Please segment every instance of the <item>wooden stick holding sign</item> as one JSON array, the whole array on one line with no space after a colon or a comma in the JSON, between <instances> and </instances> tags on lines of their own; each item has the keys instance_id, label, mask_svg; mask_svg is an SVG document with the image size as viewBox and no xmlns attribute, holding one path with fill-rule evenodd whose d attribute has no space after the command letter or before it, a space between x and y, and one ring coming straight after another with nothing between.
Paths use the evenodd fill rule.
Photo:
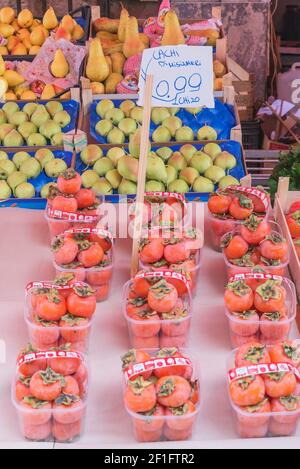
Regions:
<instances>
[{"instance_id":1,"label":"wooden stick holding sign","mask_svg":"<svg viewBox=\"0 0 300 469\"><path fill-rule=\"evenodd\" d=\"M139 245L142 233L143 211L146 176L148 153L149 155L149 138L151 115L152 92L153 86L153 75L147 75L145 86L144 99L143 122L141 132L141 140L138 175L137 190L135 213L133 237L132 259L131 272L131 277L135 276L138 271L138 265L139 261L138 256Z\"/></svg>"}]
</instances>

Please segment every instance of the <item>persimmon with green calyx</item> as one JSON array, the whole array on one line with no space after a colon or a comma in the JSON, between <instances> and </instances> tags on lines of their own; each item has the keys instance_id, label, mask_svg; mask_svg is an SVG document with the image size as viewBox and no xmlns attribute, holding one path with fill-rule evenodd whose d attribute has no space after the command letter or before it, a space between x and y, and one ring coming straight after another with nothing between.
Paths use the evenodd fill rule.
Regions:
<instances>
[{"instance_id":1,"label":"persimmon with green calyx","mask_svg":"<svg viewBox=\"0 0 300 469\"><path fill-rule=\"evenodd\" d=\"M226 289L224 298L227 309L231 312L242 312L246 310L252 310L254 296L252 290L243 280L239 280L228 283Z\"/></svg>"},{"instance_id":2,"label":"persimmon with green calyx","mask_svg":"<svg viewBox=\"0 0 300 469\"><path fill-rule=\"evenodd\" d=\"M167 407L179 407L183 405L188 401L192 391L190 383L183 377L174 375L170 375L159 378L156 384L157 399L160 404Z\"/></svg>"},{"instance_id":3,"label":"persimmon with green calyx","mask_svg":"<svg viewBox=\"0 0 300 469\"><path fill-rule=\"evenodd\" d=\"M250 342L246 344L239 347L236 353L235 358L235 364L237 368L239 367L250 366L260 364L266 364L271 363L271 359L266 346L258 342Z\"/></svg>"},{"instance_id":4,"label":"persimmon with green calyx","mask_svg":"<svg viewBox=\"0 0 300 469\"><path fill-rule=\"evenodd\" d=\"M58 236L53 240L51 248L54 254L55 262L59 265L64 265L72 263L76 258L79 251L79 247L77 242L71 238L67 238L63 236Z\"/></svg>"},{"instance_id":5,"label":"persimmon with green calyx","mask_svg":"<svg viewBox=\"0 0 300 469\"><path fill-rule=\"evenodd\" d=\"M104 252L102 248L99 243L93 242L92 243L87 240L85 240L79 243L79 251L78 258L79 262L81 262L84 267L88 268L93 267L99 264L102 260L104 256Z\"/></svg>"},{"instance_id":6,"label":"persimmon with green calyx","mask_svg":"<svg viewBox=\"0 0 300 469\"><path fill-rule=\"evenodd\" d=\"M279 284L278 280L267 280L266 282L259 286L256 290L254 297L254 305L256 309L262 313L273 313L282 310L284 306L286 297L286 292L283 286Z\"/></svg>"},{"instance_id":7,"label":"persimmon with green calyx","mask_svg":"<svg viewBox=\"0 0 300 469\"><path fill-rule=\"evenodd\" d=\"M67 311L65 299L59 292L58 290L54 289L49 289L51 290L40 299L37 305L36 311L38 316L44 320L49 321L59 321L61 318Z\"/></svg>"},{"instance_id":8,"label":"persimmon with green calyx","mask_svg":"<svg viewBox=\"0 0 300 469\"><path fill-rule=\"evenodd\" d=\"M244 220L250 217L250 216L253 212L254 208L253 201L241 193L240 195L234 198L231 203L229 208L229 212L232 217L237 220Z\"/></svg>"},{"instance_id":9,"label":"persimmon with green calyx","mask_svg":"<svg viewBox=\"0 0 300 469\"><path fill-rule=\"evenodd\" d=\"M60 395L64 382L63 376L57 373L48 366L47 370L36 372L32 377L30 383L30 389L32 396L39 400L52 402Z\"/></svg>"},{"instance_id":10,"label":"persimmon with green calyx","mask_svg":"<svg viewBox=\"0 0 300 469\"><path fill-rule=\"evenodd\" d=\"M265 387L263 378L259 376L248 376L231 382L229 390L231 399L235 405L242 406L250 406L259 404L263 400L265 396Z\"/></svg>"},{"instance_id":11,"label":"persimmon with green calyx","mask_svg":"<svg viewBox=\"0 0 300 469\"><path fill-rule=\"evenodd\" d=\"M161 279L161 280L152 286L151 287L148 294L148 303L150 307L153 311L157 311L159 313L166 313L171 311L175 306L178 299L178 293L175 287L169 283L165 279Z\"/></svg>"},{"instance_id":12,"label":"persimmon with green calyx","mask_svg":"<svg viewBox=\"0 0 300 469\"><path fill-rule=\"evenodd\" d=\"M286 218L287 224L289 228L292 238L296 238L300 236L300 210L297 210L292 213L287 215Z\"/></svg>"},{"instance_id":13,"label":"persimmon with green calyx","mask_svg":"<svg viewBox=\"0 0 300 469\"><path fill-rule=\"evenodd\" d=\"M136 364L145 362L149 360L151 360L151 356L146 352L142 350L132 349L131 348L128 352L121 357L122 365L122 370L126 370L129 366ZM152 372L151 370L149 371L143 372L138 374L131 378L131 380L137 378L135 377L141 376L146 380L150 378Z\"/></svg>"},{"instance_id":14,"label":"persimmon with green calyx","mask_svg":"<svg viewBox=\"0 0 300 469\"><path fill-rule=\"evenodd\" d=\"M87 318L91 318L94 313L96 309L96 305L95 290L87 285L85 286L77 286L73 288L73 292L68 296L67 301L67 309L70 314L77 317Z\"/></svg>"},{"instance_id":15,"label":"persimmon with green calyx","mask_svg":"<svg viewBox=\"0 0 300 469\"><path fill-rule=\"evenodd\" d=\"M280 234L275 232L272 232L261 242L260 247L261 253L264 258L272 260L278 260L282 262L286 261L288 257L288 245L286 240Z\"/></svg>"},{"instance_id":16,"label":"persimmon with green calyx","mask_svg":"<svg viewBox=\"0 0 300 469\"><path fill-rule=\"evenodd\" d=\"M32 396L26 396L20 403L21 408L20 412L24 424L33 425L42 425L47 423L51 418L51 414L52 404L48 401L38 399Z\"/></svg>"},{"instance_id":17,"label":"persimmon with green calyx","mask_svg":"<svg viewBox=\"0 0 300 469\"><path fill-rule=\"evenodd\" d=\"M71 424L81 420L84 414L84 405L82 401L78 395L74 395L63 393L62 392L55 400L53 404L53 417L55 421L64 424Z\"/></svg>"},{"instance_id":18,"label":"persimmon with green calyx","mask_svg":"<svg viewBox=\"0 0 300 469\"><path fill-rule=\"evenodd\" d=\"M281 343L274 345L270 348L270 355L273 363L289 363L297 368L300 364L300 348L297 343L290 340L286 340Z\"/></svg>"},{"instance_id":19,"label":"persimmon with green calyx","mask_svg":"<svg viewBox=\"0 0 300 469\"><path fill-rule=\"evenodd\" d=\"M190 251L187 247L186 243L182 239L178 238L177 239L176 236L164 241L164 257L167 262L171 264L176 264L180 262L182 262L188 259L190 255Z\"/></svg>"},{"instance_id":20,"label":"persimmon with green calyx","mask_svg":"<svg viewBox=\"0 0 300 469\"><path fill-rule=\"evenodd\" d=\"M151 239L152 238L148 239L143 239L140 244L139 253L141 262L147 264L152 264L159 261L163 258L164 252L164 244L163 239L159 238L155 238Z\"/></svg>"},{"instance_id":21,"label":"persimmon with green calyx","mask_svg":"<svg viewBox=\"0 0 300 469\"><path fill-rule=\"evenodd\" d=\"M248 243L244 240L242 236L235 234L230 233L226 235L225 236L221 243L221 248L225 249L224 250L224 253L228 260L229 259L239 259L246 255L249 249L249 247Z\"/></svg>"},{"instance_id":22,"label":"persimmon with green calyx","mask_svg":"<svg viewBox=\"0 0 300 469\"><path fill-rule=\"evenodd\" d=\"M81 364L80 358L76 357L65 357L59 356L61 357L56 357L48 359L48 365L53 371L62 376L67 376L75 374L79 368ZM66 344L59 347L54 348L55 351L72 351L72 344ZM63 380L62 387L66 384Z\"/></svg>"},{"instance_id":23,"label":"persimmon with green calyx","mask_svg":"<svg viewBox=\"0 0 300 469\"><path fill-rule=\"evenodd\" d=\"M157 401L156 395L156 391L155 386L152 381L143 379L144 378L140 376L135 379L128 382L124 395L124 400L126 407L130 410L134 412L147 412L151 410L155 405Z\"/></svg>"},{"instance_id":24,"label":"persimmon with green calyx","mask_svg":"<svg viewBox=\"0 0 300 469\"><path fill-rule=\"evenodd\" d=\"M58 179L57 180L57 186L60 191L65 194L75 195L79 192L81 185L81 178L79 174L74 169L70 168L69 168L59 175Z\"/></svg>"},{"instance_id":25,"label":"persimmon with green calyx","mask_svg":"<svg viewBox=\"0 0 300 469\"><path fill-rule=\"evenodd\" d=\"M89 327L90 323L89 319L71 315L72 314L68 313L62 317L59 323L60 333L64 340L69 343L74 343L84 341L87 337L89 333Z\"/></svg>"},{"instance_id":26,"label":"persimmon with green calyx","mask_svg":"<svg viewBox=\"0 0 300 469\"><path fill-rule=\"evenodd\" d=\"M269 223L262 218L258 217L255 215L251 215L248 220L243 222L241 228L241 235L246 242L251 245L257 245L261 242L269 235L271 231L271 227Z\"/></svg>"}]
</instances>

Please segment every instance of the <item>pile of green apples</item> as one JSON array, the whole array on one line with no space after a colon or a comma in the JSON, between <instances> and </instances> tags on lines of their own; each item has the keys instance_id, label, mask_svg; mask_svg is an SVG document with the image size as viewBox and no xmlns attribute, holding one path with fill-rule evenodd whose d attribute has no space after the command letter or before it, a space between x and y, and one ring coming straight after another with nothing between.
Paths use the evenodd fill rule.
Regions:
<instances>
[{"instance_id":1,"label":"pile of green apples","mask_svg":"<svg viewBox=\"0 0 300 469\"><path fill-rule=\"evenodd\" d=\"M37 194L34 184L27 181L37 179L43 171L48 178L55 180L61 173L67 169L67 164L62 158L56 158L52 151L46 148L39 148L33 156L24 151L16 152L10 160L6 152L0 150L0 199L6 199L12 197L29 199L39 195L44 198L48 196L50 188L56 183L52 181L42 186L41 190Z\"/></svg>"},{"instance_id":2,"label":"pile of green apples","mask_svg":"<svg viewBox=\"0 0 300 469\"><path fill-rule=\"evenodd\" d=\"M143 108L136 105L134 101L130 100L122 101L119 107L115 107L113 100L105 99L99 102L96 107L96 113L101 119L95 124L95 130L97 134L106 139L107 143L115 145L124 143L137 129L142 124L143 116ZM178 108L168 108L158 107L151 110L151 120L158 127L153 131L151 139L155 143L166 143L172 141L183 142L194 141L195 137L193 129L188 126L183 125L182 120L176 115L180 109ZM216 130L212 127L207 125L203 125L197 130L196 137L196 141L216 141L218 136ZM184 108L187 112L194 116L200 112L202 108Z\"/></svg>"},{"instance_id":3,"label":"pile of green apples","mask_svg":"<svg viewBox=\"0 0 300 469\"><path fill-rule=\"evenodd\" d=\"M235 156L224 150L216 143L210 142L199 151L193 144L185 144L177 151L173 151L171 147L160 147L156 152L152 151L150 144L147 163L146 182L146 192L167 190L171 192L183 193L192 192L205 193L214 192L216 183L221 190L230 185L240 183L237 179L228 174L237 164ZM87 146L81 153L80 158L87 168L82 174L82 182L84 187L91 188L99 195L112 194L114 189L123 195L135 194L137 189L139 159L139 132L138 130L130 141L127 154L124 148L118 147L111 147L104 156L101 148L93 144Z\"/></svg>"},{"instance_id":4,"label":"pile of green apples","mask_svg":"<svg viewBox=\"0 0 300 469\"><path fill-rule=\"evenodd\" d=\"M70 123L71 118L68 112L64 110L62 103L58 101L50 101L45 104L40 104L33 102L28 102L21 110L17 102L12 101L4 104L0 110L0 142L3 147L19 147L24 145L31 146L42 146L47 145L49 141L52 146L58 146L63 144L63 134L62 129Z\"/></svg>"}]
</instances>

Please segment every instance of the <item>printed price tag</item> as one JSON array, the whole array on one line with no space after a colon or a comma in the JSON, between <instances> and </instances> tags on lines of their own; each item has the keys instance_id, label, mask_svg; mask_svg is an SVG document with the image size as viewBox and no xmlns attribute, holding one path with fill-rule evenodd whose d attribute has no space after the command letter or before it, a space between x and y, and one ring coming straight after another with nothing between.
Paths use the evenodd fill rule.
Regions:
<instances>
[{"instance_id":1,"label":"printed price tag","mask_svg":"<svg viewBox=\"0 0 300 469\"><path fill-rule=\"evenodd\" d=\"M143 272L138 274L134 277L135 279L148 278L157 278L174 279L182 281L187 288L189 287L189 282L185 275L182 274L178 272L170 271L146 271L148 272Z\"/></svg>"},{"instance_id":2,"label":"printed price tag","mask_svg":"<svg viewBox=\"0 0 300 469\"><path fill-rule=\"evenodd\" d=\"M49 205L47 209L47 214L49 218L53 219L57 219L66 221L75 222L95 222L99 221L100 217L101 216L89 215L84 215L79 213L65 212L60 210L54 209L52 209Z\"/></svg>"},{"instance_id":3,"label":"printed price tag","mask_svg":"<svg viewBox=\"0 0 300 469\"><path fill-rule=\"evenodd\" d=\"M60 358L75 358L80 360L83 361L83 357L79 352L62 350L55 350L51 351L45 351L31 352L20 356L17 360L17 365L19 368L22 364L31 362L37 360L45 359Z\"/></svg>"},{"instance_id":4,"label":"printed price tag","mask_svg":"<svg viewBox=\"0 0 300 469\"><path fill-rule=\"evenodd\" d=\"M214 81L213 68L213 51L211 46L192 46L180 45L178 46L165 46L146 49L143 53L139 79L139 97L138 104L143 107L144 101L144 91L147 75L153 75L152 106L161 107L194 107L205 106L211 108L215 108L213 86Z\"/></svg>"},{"instance_id":5,"label":"printed price tag","mask_svg":"<svg viewBox=\"0 0 300 469\"><path fill-rule=\"evenodd\" d=\"M103 237L104 238L108 238L112 241L113 241L113 237L111 233L107 230L102 229L98 228L73 228L75 229L71 229L64 232L64 234L96 234Z\"/></svg>"},{"instance_id":6,"label":"printed price tag","mask_svg":"<svg viewBox=\"0 0 300 469\"><path fill-rule=\"evenodd\" d=\"M125 381L128 382L128 380L146 371L152 371L157 369L164 368L172 366L184 365L193 368L192 361L186 357L180 356L178 357L168 357L154 358L144 362L138 363L131 365L124 371Z\"/></svg>"},{"instance_id":7,"label":"printed price tag","mask_svg":"<svg viewBox=\"0 0 300 469\"><path fill-rule=\"evenodd\" d=\"M32 282L28 283L26 287L26 291L28 291L34 288L46 288L58 290L69 290L70 288L79 287L85 287L83 288L89 287L89 285L83 282L79 281L75 281L70 285L58 285L53 282L42 281L40 282Z\"/></svg>"},{"instance_id":8,"label":"printed price tag","mask_svg":"<svg viewBox=\"0 0 300 469\"><path fill-rule=\"evenodd\" d=\"M236 380L248 377L249 376L254 376L267 374L287 372L293 372L298 379L300 378L300 372L292 365L288 363L273 363L269 364L261 364L231 369L228 373L228 377L229 383Z\"/></svg>"},{"instance_id":9,"label":"printed price tag","mask_svg":"<svg viewBox=\"0 0 300 469\"><path fill-rule=\"evenodd\" d=\"M245 273L235 274L234 276L230 277L229 282L234 282L240 280L254 279L261 280L276 280L280 282L284 281L283 280L283 277L266 273L262 273L248 272L250 273Z\"/></svg>"}]
</instances>

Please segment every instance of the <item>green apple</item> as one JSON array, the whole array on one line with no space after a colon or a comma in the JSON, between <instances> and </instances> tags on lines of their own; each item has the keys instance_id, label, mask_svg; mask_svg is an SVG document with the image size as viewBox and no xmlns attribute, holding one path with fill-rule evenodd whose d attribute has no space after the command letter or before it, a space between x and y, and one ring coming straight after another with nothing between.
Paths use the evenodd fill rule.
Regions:
<instances>
[{"instance_id":1,"label":"green apple","mask_svg":"<svg viewBox=\"0 0 300 469\"><path fill-rule=\"evenodd\" d=\"M45 184L42 188L40 192L40 196L43 198L48 198L50 191L51 188L53 187L57 187L57 184L53 182L48 182L50 183Z\"/></svg>"},{"instance_id":2,"label":"green apple","mask_svg":"<svg viewBox=\"0 0 300 469\"><path fill-rule=\"evenodd\" d=\"M94 165L93 168L98 174L100 176L105 176L107 172L113 169L114 169L114 165L110 159L106 157L104 157L99 159L98 159Z\"/></svg>"},{"instance_id":3,"label":"green apple","mask_svg":"<svg viewBox=\"0 0 300 469\"><path fill-rule=\"evenodd\" d=\"M213 163L211 159L208 155L201 151L197 151L193 156L190 161L189 165L193 168L197 170L200 174L204 174L207 169L211 166L213 165Z\"/></svg>"},{"instance_id":4,"label":"green apple","mask_svg":"<svg viewBox=\"0 0 300 469\"><path fill-rule=\"evenodd\" d=\"M119 129L115 127L108 133L107 138L107 142L110 144L116 145L117 144L123 144L125 141L125 134Z\"/></svg>"},{"instance_id":5,"label":"green apple","mask_svg":"<svg viewBox=\"0 0 300 469\"><path fill-rule=\"evenodd\" d=\"M31 134L36 133L37 133L37 129L38 130L35 124L31 122L25 122L18 126L18 131L26 141Z\"/></svg>"},{"instance_id":6,"label":"green apple","mask_svg":"<svg viewBox=\"0 0 300 469\"><path fill-rule=\"evenodd\" d=\"M110 184L107 179L103 178L101 178L92 186L92 190L97 194L95 195L103 195L112 194L113 190L112 186Z\"/></svg>"},{"instance_id":7,"label":"green apple","mask_svg":"<svg viewBox=\"0 0 300 469\"><path fill-rule=\"evenodd\" d=\"M169 147L160 147L156 152L157 155L165 162L167 162L172 155L173 153L172 149Z\"/></svg>"},{"instance_id":8,"label":"green apple","mask_svg":"<svg viewBox=\"0 0 300 469\"><path fill-rule=\"evenodd\" d=\"M94 144L89 144L81 151L80 156L81 160L88 166L94 165L99 158L102 158L103 154L102 150L98 145Z\"/></svg>"},{"instance_id":9,"label":"green apple","mask_svg":"<svg viewBox=\"0 0 300 469\"><path fill-rule=\"evenodd\" d=\"M12 194L11 188L9 186L6 181L2 180L0 180L0 198L1 200L10 198Z\"/></svg>"},{"instance_id":10,"label":"green apple","mask_svg":"<svg viewBox=\"0 0 300 469\"><path fill-rule=\"evenodd\" d=\"M209 179L205 177L201 176L200 176L194 181L193 186L193 190L194 192L203 193L210 193L214 191L214 186L213 182Z\"/></svg>"},{"instance_id":11,"label":"green apple","mask_svg":"<svg viewBox=\"0 0 300 469\"><path fill-rule=\"evenodd\" d=\"M213 182L215 183L219 183L219 182L222 178L226 176L226 175L225 171L221 168L217 166L213 165L208 168L204 174L205 177L209 179Z\"/></svg>"},{"instance_id":12,"label":"green apple","mask_svg":"<svg viewBox=\"0 0 300 469\"><path fill-rule=\"evenodd\" d=\"M187 183L184 180L180 179L176 179L175 181L171 182L168 186L168 191L176 193L185 193L189 192L189 187Z\"/></svg>"},{"instance_id":13,"label":"green apple","mask_svg":"<svg viewBox=\"0 0 300 469\"><path fill-rule=\"evenodd\" d=\"M8 159L6 160L0 160L0 179L7 179L9 175L16 171L16 167L14 163L10 160Z\"/></svg>"},{"instance_id":14,"label":"green apple","mask_svg":"<svg viewBox=\"0 0 300 469\"><path fill-rule=\"evenodd\" d=\"M40 148L42 149L38 149L35 153L34 158L38 160L42 168L44 169L46 164L50 161L54 159L55 157L52 151L46 148Z\"/></svg>"},{"instance_id":15,"label":"green apple","mask_svg":"<svg viewBox=\"0 0 300 469\"><path fill-rule=\"evenodd\" d=\"M35 195L35 189L33 185L27 182L23 182L17 186L14 192L14 194L16 198L20 198L29 199L34 197Z\"/></svg>"},{"instance_id":16,"label":"green apple","mask_svg":"<svg viewBox=\"0 0 300 469\"><path fill-rule=\"evenodd\" d=\"M11 116L13 114L19 111L19 106L16 102L10 101L12 102L8 102L3 105L2 109L5 113L7 117Z\"/></svg>"},{"instance_id":17,"label":"green apple","mask_svg":"<svg viewBox=\"0 0 300 469\"><path fill-rule=\"evenodd\" d=\"M27 145L30 146L43 146L47 145L47 141L45 137L42 135L38 133L32 133L27 139Z\"/></svg>"},{"instance_id":18,"label":"green apple","mask_svg":"<svg viewBox=\"0 0 300 469\"><path fill-rule=\"evenodd\" d=\"M106 155L113 163L115 167L116 167L120 158L125 155L125 152L123 148L118 147L114 147L109 149Z\"/></svg>"},{"instance_id":19,"label":"green apple","mask_svg":"<svg viewBox=\"0 0 300 469\"><path fill-rule=\"evenodd\" d=\"M115 109L108 110L106 114L105 115L105 119L110 120L114 125L118 125L122 119L126 118L125 117L124 113L120 109L114 108Z\"/></svg>"},{"instance_id":20,"label":"green apple","mask_svg":"<svg viewBox=\"0 0 300 469\"><path fill-rule=\"evenodd\" d=\"M45 166L45 172L47 176L52 178L56 178L67 169L67 165L65 161L63 159L59 158L54 158L46 163Z\"/></svg>"},{"instance_id":21,"label":"green apple","mask_svg":"<svg viewBox=\"0 0 300 469\"><path fill-rule=\"evenodd\" d=\"M108 99L103 99L98 103L96 107L96 111L97 115L104 119L105 116L108 111L114 109L115 106L114 105L113 101Z\"/></svg>"},{"instance_id":22,"label":"green apple","mask_svg":"<svg viewBox=\"0 0 300 469\"><path fill-rule=\"evenodd\" d=\"M97 172L93 170L87 170L83 172L81 176L83 188L91 188L94 184L100 180L100 178Z\"/></svg>"},{"instance_id":23,"label":"green apple","mask_svg":"<svg viewBox=\"0 0 300 469\"><path fill-rule=\"evenodd\" d=\"M62 103L58 101L50 101L46 103L46 108L48 112L51 116L52 118L59 112L64 111Z\"/></svg>"},{"instance_id":24,"label":"green apple","mask_svg":"<svg viewBox=\"0 0 300 469\"><path fill-rule=\"evenodd\" d=\"M20 171L15 171L7 178L7 182L13 191L14 191L17 186L22 183L27 181L27 175Z\"/></svg>"},{"instance_id":25,"label":"green apple","mask_svg":"<svg viewBox=\"0 0 300 469\"><path fill-rule=\"evenodd\" d=\"M18 126L28 121L28 116L25 112L19 111L13 114L9 115L9 120L8 118L9 123L13 125Z\"/></svg>"},{"instance_id":26,"label":"green apple","mask_svg":"<svg viewBox=\"0 0 300 469\"><path fill-rule=\"evenodd\" d=\"M23 145L24 141L22 136L17 130L13 129L4 137L3 141L3 145L7 147L18 147Z\"/></svg>"},{"instance_id":27,"label":"green apple","mask_svg":"<svg viewBox=\"0 0 300 469\"><path fill-rule=\"evenodd\" d=\"M39 127L39 133L48 139L49 139L53 136L61 131L59 124L58 124L52 120L49 120L47 121Z\"/></svg>"},{"instance_id":28,"label":"green apple","mask_svg":"<svg viewBox=\"0 0 300 469\"><path fill-rule=\"evenodd\" d=\"M210 140L217 140L217 133L214 128L211 127L207 125L205 125L199 129L197 133L197 139L201 141Z\"/></svg>"},{"instance_id":29,"label":"green apple","mask_svg":"<svg viewBox=\"0 0 300 469\"><path fill-rule=\"evenodd\" d=\"M180 142L189 141L193 141L194 139L194 134L193 130L189 127L188 126L184 126L182 127L176 131L175 138L176 141Z\"/></svg>"},{"instance_id":30,"label":"green apple","mask_svg":"<svg viewBox=\"0 0 300 469\"><path fill-rule=\"evenodd\" d=\"M113 129L113 125L111 121L106 119L101 119L103 120L98 121L95 127L96 133L103 137L106 137L111 130Z\"/></svg>"},{"instance_id":31,"label":"green apple","mask_svg":"<svg viewBox=\"0 0 300 469\"><path fill-rule=\"evenodd\" d=\"M224 177L219 181L219 189L223 190L227 188L226 187L233 185L239 185L240 183L237 179L229 175Z\"/></svg>"},{"instance_id":32,"label":"green apple","mask_svg":"<svg viewBox=\"0 0 300 469\"><path fill-rule=\"evenodd\" d=\"M25 174L28 178L34 178L38 177L41 172L42 169L40 163L35 158L31 157L30 158L25 160L21 165L20 167L20 171Z\"/></svg>"},{"instance_id":33,"label":"green apple","mask_svg":"<svg viewBox=\"0 0 300 469\"><path fill-rule=\"evenodd\" d=\"M222 151L221 147L218 144L214 143L208 143L203 147L202 151L207 154L211 157L213 161Z\"/></svg>"},{"instance_id":34,"label":"green apple","mask_svg":"<svg viewBox=\"0 0 300 469\"><path fill-rule=\"evenodd\" d=\"M13 157L12 160L14 163L17 169L21 169L20 168L23 162L27 160L31 157L28 152L23 151L19 151L21 152L16 152Z\"/></svg>"}]
</instances>

